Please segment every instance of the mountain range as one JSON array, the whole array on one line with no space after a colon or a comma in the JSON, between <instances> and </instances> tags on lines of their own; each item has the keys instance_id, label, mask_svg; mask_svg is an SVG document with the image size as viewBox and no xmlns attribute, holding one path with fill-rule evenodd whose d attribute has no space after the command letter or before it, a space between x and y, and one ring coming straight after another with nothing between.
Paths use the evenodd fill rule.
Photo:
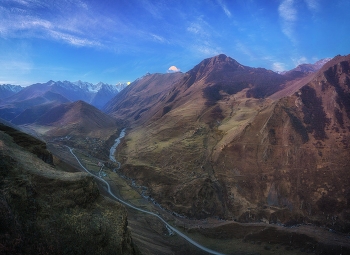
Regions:
<instances>
[{"instance_id":1,"label":"mountain range","mask_svg":"<svg viewBox=\"0 0 350 255\"><path fill-rule=\"evenodd\" d=\"M24 88L18 85L4 84L3 84L1 85L0 86L0 101L17 93Z\"/></svg>"},{"instance_id":2,"label":"mountain range","mask_svg":"<svg viewBox=\"0 0 350 255\"><path fill-rule=\"evenodd\" d=\"M338 56L331 60L317 63L314 68L298 68L292 72L280 74L264 69L248 67L223 54L203 61L186 73L172 74L154 74L137 81L109 102L103 110L120 120L128 120L129 126L125 141L118 152L123 163L122 171L140 185L148 187L151 196L165 208L189 217L202 218L216 216L226 219L234 219L242 222L261 221L289 224L293 222L323 224L341 231L348 231L350 227L349 215L350 205L349 175L350 163L348 156L350 152L350 105L350 56Z\"/></svg>"},{"instance_id":3,"label":"mountain range","mask_svg":"<svg viewBox=\"0 0 350 255\"><path fill-rule=\"evenodd\" d=\"M80 100L84 101L100 109L113 97L128 85L125 83L119 83L116 85L111 85L103 83L93 84L87 82L77 81L78 82L60 81L50 81L46 83L38 83L24 88L19 86L7 85L0 85L2 102L0 100L0 117L8 121L13 121L14 124L27 124L35 122L41 115L46 113L53 107L57 106L63 103L74 102Z\"/></svg>"}]
</instances>

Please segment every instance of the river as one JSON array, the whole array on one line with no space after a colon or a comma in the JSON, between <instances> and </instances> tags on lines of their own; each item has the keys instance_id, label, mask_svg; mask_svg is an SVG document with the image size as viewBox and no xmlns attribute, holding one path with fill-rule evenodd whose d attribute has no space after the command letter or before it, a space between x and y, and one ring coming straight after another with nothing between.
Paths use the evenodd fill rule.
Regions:
<instances>
[{"instance_id":1,"label":"river","mask_svg":"<svg viewBox=\"0 0 350 255\"><path fill-rule=\"evenodd\" d=\"M67 146L69 148L70 152L75 158L81 167L89 174L98 180L104 183L107 187L107 191L110 195L112 197L119 202L125 205L126 206L136 210L153 216L157 218L162 222L164 223L166 227L174 232L183 238L188 242L200 249L210 254L219 255L223 255L225 254L210 249L203 246L192 239L174 227L164 220L161 216L157 214L137 207L117 197L111 190L109 183L101 177L97 176L84 167L76 155L74 154L73 149ZM123 129L113 145L110 150L110 160L116 163L120 164L115 158L114 154L118 145L120 144L122 138L124 138L126 134L125 129Z\"/></svg>"},{"instance_id":2,"label":"river","mask_svg":"<svg viewBox=\"0 0 350 255\"><path fill-rule=\"evenodd\" d=\"M110 149L109 159L111 160L111 161L116 163L117 161L114 155L115 155L116 149L120 143L122 138L124 138L126 134L126 130L124 127L120 133L119 137L116 140L115 138L115 143L113 145Z\"/></svg>"}]
</instances>

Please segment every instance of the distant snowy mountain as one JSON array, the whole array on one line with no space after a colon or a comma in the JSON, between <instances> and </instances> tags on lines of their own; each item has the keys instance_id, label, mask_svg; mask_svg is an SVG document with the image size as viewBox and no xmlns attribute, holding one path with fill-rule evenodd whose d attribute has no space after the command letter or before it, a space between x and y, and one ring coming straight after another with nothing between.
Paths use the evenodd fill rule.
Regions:
<instances>
[{"instance_id":1,"label":"distant snowy mountain","mask_svg":"<svg viewBox=\"0 0 350 255\"><path fill-rule=\"evenodd\" d=\"M8 121L12 121L17 124L25 124L35 122L40 116L54 107L63 103L75 102L80 100L90 104L100 109L118 93L127 86L127 83L119 83L115 85L106 84L101 82L96 84L80 81L75 82L65 81L53 81L51 80L45 83L37 83L24 88L11 85L6 85L0 86L0 92L3 99L0 97L0 117ZM5 93L2 92L6 87L6 98ZM10 90L13 94L8 94Z\"/></svg>"},{"instance_id":2,"label":"distant snowy mountain","mask_svg":"<svg viewBox=\"0 0 350 255\"><path fill-rule=\"evenodd\" d=\"M95 91L97 91L96 92L90 103L92 105L99 109L102 109L108 101L110 101L112 98L126 87L127 87L127 83L118 83L115 85L111 85L100 82L92 87L90 88Z\"/></svg>"},{"instance_id":3,"label":"distant snowy mountain","mask_svg":"<svg viewBox=\"0 0 350 255\"><path fill-rule=\"evenodd\" d=\"M326 58L318 61L313 64L301 64L299 65L295 68L288 71L285 71L279 73L281 74L289 74L297 72L306 74L313 73L321 69L324 64L325 64L332 59L330 58Z\"/></svg>"},{"instance_id":4,"label":"distant snowy mountain","mask_svg":"<svg viewBox=\"0 0 350 255\"><path fill-rule=\"evenodd\" d=\"M45 83L37 83L24 88L18 86L19 88L15 87L12 85L6 85L0 86L1 98L7 98L3 101L12 102L26 100L35 97L40 96L49 91L61 95L69 100L73 102L75 101L82 100L100 109L111 99L123 89L128 85L125 83L119 83L115 85L112 85L100 82L96 84L80 81L73 82L67 81L53 81L51 80ZM1 95L5 94L1 92L1 87L7 88L7 91L13 91L11 95L10 92L6 92L6 97Z\"/></svg>"},{"instance_id":5,"label":"distant snowy mountain","mask_svg":"<svg viewBox=\"0 0 350 255\"><path fill-rule=\"evenodd\" d=\"M4 84L3 84L1 85L0 86L0 100L7 98L17 93L23 89L24 88L18 85Z\"/></svg>"}]
</instances>

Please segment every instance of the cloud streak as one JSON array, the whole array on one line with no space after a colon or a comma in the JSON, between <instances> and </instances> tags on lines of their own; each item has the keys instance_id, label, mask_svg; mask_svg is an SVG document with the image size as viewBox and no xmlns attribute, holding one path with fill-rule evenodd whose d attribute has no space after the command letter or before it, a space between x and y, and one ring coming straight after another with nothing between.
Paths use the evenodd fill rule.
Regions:
<instances>
[{"instance_id":1,"label":"cloud streak","mask_svg":"<svg viewBox=\"0 0 350 255\"><path fill-rule=\"evenodd\" d=\"M228 18L231 18L232 14L231 13L223 1L224 0L217 0L217 2L224 12Z\"/></svg>"},{"instance_id":2,"label":"cloud streak","mask_svg":"<svg viewBox=\"0 0 350 255\"><path fill-rule=\"evenodd\" d=\"M282 21L282 32L291 40L294 45L297 41L295 37L294 32L295 24L297 20L297 10L294 5L295 5L294 0L283 0L281 4L279 5L278 10L279 15Z\"/></svg>"},{"instance_id":3,"label":"cloud streak","mask_svg":"<svg viewBox=\"0 0 350 255\"><path fill-rule=\"evenodd\" d=\"M319 9L319 5L318 0L304 0L306 4L311 11L318 11Z\"/></svg>"},{"instance_id":4,"label":"cloud streak","mask_svg":"<svg viewBox=\"0 0 350 255\"><path fill-rule=\"evenodd\" d=\"M284 63L278 62L274 62L272 65L272 70L276 72L281 72L285 70L286 69Z\"/></svg>"}]
</instances>

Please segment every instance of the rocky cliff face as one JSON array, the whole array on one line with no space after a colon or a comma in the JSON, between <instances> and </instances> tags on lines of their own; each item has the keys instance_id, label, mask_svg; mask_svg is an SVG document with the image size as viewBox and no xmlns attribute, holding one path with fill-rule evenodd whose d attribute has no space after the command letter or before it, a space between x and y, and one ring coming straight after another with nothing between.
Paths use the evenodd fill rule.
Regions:
<instances>
[{"instance_id":1,"label":"rocky cliff face","mask_svg":"<svg viewBox=\"0 0 350 255\"><path fill-rule=\"evenodd\" d=\"M0 180L0 254L139 254L133 243L127 225L127 215L123 206L100 195L97 185L92 178L81 172L71 173L60 171L45 163L13 142L13 138L0 130Z\"/></svg>"},{"instance_id":2,"label":"rocky cliff face","mask_svg":"<svg viewBox=\"0 0 350 255\"><path fill-rule=\"evenodd\" d=\"M19 131L15 129L0 123L0 131L2 131L11 136L13 140L15 143L44 161L44 162L52 165L53 163L53 157L51 153L47 150L46 145L44 142L37 139L29 135Z\"/></svg>"}]
</instances>

